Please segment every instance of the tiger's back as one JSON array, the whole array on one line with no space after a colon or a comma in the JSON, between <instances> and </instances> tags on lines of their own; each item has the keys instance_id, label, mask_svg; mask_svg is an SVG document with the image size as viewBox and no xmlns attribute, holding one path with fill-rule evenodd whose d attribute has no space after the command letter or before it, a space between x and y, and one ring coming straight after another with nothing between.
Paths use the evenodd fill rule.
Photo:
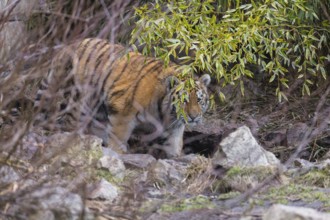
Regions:
<instances>
[{"instance_id":1,"label":"tiger's back","mask_svg":"<svg viewBox=\"0 0 330 220\"><path fill-rule=\"evenodd\" d=\"M165 140L161 145L155 146L165 151L168 157L178 156L181 152L183 143L182 139L185 123L183 118L178 118L177 111L173 103L174 99L180 96L180 91L176 91L176 86L181 83L176 77L177 73L175 66L165 67L163 63L155 58L147 57L135 52L127 51L123 46L111 44L108 41L99 39L85 39L66 48L60 52L60 59L67 59L68 55L71 63L71 70L75 83L80 89L80 93L86 93L82 96L86 98L86 102L94 116L100 111L100 106L104 106L103 110L107 116L102 118L107 121L107 137L102 139L113 149L120 152L126 151L127 141L131 135L134 129L142 124L152 124L156 133ZM208 97L206 88L210 81L209 75L205 75L200 78L195 80L196 87L194 91L189 94L189 101L185 104L184 109L192 123L199 122L208 105Z\"/></svg>"}]
</instances>

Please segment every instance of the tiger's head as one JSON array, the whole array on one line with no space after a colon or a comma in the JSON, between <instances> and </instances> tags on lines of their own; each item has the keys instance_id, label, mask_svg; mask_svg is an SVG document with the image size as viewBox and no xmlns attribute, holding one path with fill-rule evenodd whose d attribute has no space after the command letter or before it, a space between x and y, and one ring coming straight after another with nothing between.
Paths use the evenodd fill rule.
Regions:
<instances>
[{"instance_id":1,"label":"tiger's head","mask_svg":"<svg viewBox=\"0 0 330 220\"><path fill-rule=\"evenodd\" d=\"M168 77L167 82L170 98L169 96L170 103L166 102L170 105L170 110L172 118L181 122L185 121L190 125L195 125L201 122L204 114L209 106L209 96L207 90L208 85L209 85L211 80L210 75L205 74L199 78L194 80L195 87L188 92L184 89L177 89L182 82L174 76ZM186 118L184 118L184 115L179 115L179 119L177 116L178 114L177 105L173 104L178 100L181 100L182 97L188 97L183 100L183 105L182 107L184 111Z\"/></svg>"}]
</instances>

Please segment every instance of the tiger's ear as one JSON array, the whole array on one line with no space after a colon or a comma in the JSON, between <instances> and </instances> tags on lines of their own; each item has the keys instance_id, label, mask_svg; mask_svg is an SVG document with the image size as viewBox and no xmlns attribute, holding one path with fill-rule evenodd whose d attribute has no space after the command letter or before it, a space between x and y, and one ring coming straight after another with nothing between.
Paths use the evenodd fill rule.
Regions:
<instances>
[{"instance_id":1,"label":"tiger's ear","mask_svg":"<svg viewBox=\"0 0 330 220\"><path fill-rule=\"evenodd\" d=\"M165 81L167 90L168 91L170 90L179 84L180 82L180 81L177 77L173 76L168 76L166 79L166 83Z\"/></svg>"},{"instance_id":2,"label":"tiger's ear","mask_svg":"<svg viewBox=\"0 0 330 220\"><path fill-rule=\"evenodd\" d=\"M211 80L211 78L209 74L206 74L202 75L199 79L199 81L203 83L206 87L210 84Z\"/></svg>"}]
</instances>

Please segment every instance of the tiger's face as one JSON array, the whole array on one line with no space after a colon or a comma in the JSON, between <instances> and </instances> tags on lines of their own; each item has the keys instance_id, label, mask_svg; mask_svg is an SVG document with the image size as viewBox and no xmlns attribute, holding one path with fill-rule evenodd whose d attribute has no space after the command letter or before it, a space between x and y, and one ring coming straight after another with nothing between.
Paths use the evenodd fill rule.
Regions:
<instances>
[{"instance_id":1,"label":"tiger's face","mask_svg":"<svg viewBox=\"0 0 330 220\"><path fill-rule=\"evenodd\" d=\"M176 86L171 90L173 91L171 99L172 100L171 113L173 116L177 117L177 112L176 105L172 104L177 100L180 100L182 96L186 97L182 106L186 117L186 123L192 126L201 123L204 114L207 110L209 106L209 96L207 91L207 87L210 83L211 80L209 74L205 74L195 81L195 88L188 93L184 90L176 91ZM183 115L180 115L180 121L184 122L185 120Z\"/></svg>"}]
</instances>

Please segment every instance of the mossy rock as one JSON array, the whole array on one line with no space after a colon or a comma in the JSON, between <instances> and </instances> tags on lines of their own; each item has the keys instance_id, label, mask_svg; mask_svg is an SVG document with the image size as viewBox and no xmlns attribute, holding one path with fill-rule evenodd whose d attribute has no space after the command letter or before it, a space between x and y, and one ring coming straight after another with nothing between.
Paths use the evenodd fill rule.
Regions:
<instances>
[{"instance_id":1,"label":"mossy rock","mask_svg":"<svg viewBox=\"0 0 330 220\"><path fill-rule=\"evenodd\" d=\"M277 175L277 168L268 166L252 167L242 167L236 166L229 169L224 176L216 181L215 180L210 189L214 192L222 192L226 193L230 191L236 191L243 192L256 186L261 182L274 175L276 181L272 183L278 184L286 182L286 178L282 175Z\"/></svg>"}]
</instances>

